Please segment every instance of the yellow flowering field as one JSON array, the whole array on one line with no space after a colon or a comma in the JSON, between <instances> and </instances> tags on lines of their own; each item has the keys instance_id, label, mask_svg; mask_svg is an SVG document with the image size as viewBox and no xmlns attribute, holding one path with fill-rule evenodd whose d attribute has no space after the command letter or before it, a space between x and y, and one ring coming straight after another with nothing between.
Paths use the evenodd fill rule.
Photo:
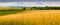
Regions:
<instances>
[{"instance_id":1,"label":"yellow flowering field","mask_svg":"<svg viewBox=\"0 0 60 25\"><path fill-rule=\"evenodd\" d=\"M60 25L60 10L31 10L33 11L29 11L20 13L12 14L8 15L0 16L0 25Z\"/></svg>"}]
</instances>

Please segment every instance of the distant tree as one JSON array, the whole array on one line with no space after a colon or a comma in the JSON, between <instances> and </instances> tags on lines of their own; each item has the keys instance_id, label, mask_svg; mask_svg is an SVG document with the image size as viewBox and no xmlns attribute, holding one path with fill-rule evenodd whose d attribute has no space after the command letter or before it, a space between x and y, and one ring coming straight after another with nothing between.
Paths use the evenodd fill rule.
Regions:
<instances>
[{"instance_id":1,"label":"distant tree","mask_svg":"<svg viewBox=\"0 0 60 25\"><path fill-rule=\"evenodd\" d=\"M24 10L26 10L25 6L23 9Z\"/></svg>"},{"instance_id":2,"label":"distant tree","mask_svg":"<svg viewBox=\"0 0 60 25\"><path fill-rule=\"evenodd\" d=\"M32 11L32 8L31 9Z\"/></svg>"}]
</instances>

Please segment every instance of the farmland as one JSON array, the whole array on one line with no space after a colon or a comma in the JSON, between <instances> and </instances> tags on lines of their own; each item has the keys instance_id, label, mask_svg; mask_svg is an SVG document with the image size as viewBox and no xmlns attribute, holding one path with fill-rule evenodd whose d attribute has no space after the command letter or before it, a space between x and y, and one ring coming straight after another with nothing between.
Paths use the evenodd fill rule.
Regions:
<instances>
[{"instance_id":1,"label":"farmland","mask_svg":"<svg viewBox=\"0 0 60 25\"><path fill-rule=\"evenodd\" d=\"M30 11L25 11L21 13L21 11L18 11L18 13L5 15L1 16L0 17L0 25L60 25L60 10L28 10Z\"/></svg>"}]
</instances>

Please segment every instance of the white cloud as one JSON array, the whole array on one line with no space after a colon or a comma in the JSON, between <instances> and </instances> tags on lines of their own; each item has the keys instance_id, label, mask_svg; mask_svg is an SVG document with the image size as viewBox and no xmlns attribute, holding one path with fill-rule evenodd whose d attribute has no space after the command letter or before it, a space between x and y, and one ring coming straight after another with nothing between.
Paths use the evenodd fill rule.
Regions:
<instances>
[{"instance_id":1,"label":"white cloud","mask_svg":"<svg viewBox=\"0 0 60 25\"><path fill-rule=\"evenodd\" d=\"M44 4L47 6L60 6L60 2L45 2Z\"/></svg>"},{"instance_id":2,"label":"white cloud","mask_svg":"<svg viewBox=\"0 0 60 25\"><path fill-rule=\"evenodd\" d=\"M24 6L28 7L37 6L41 7L42 6L60 6L60 2L10 2L6 3L0 3L0 6Z\"/></svg>"},{"instance_id":3,"label":"white cloud","mask_svg":"<svg viewBox=\"0 0 60 25\"><path fill-rule=\"evenodd\" d=\"M15 2L9 2L7 3L0 3L0 6L9 6L17 3Z\"/></svg>"}]
</instances>

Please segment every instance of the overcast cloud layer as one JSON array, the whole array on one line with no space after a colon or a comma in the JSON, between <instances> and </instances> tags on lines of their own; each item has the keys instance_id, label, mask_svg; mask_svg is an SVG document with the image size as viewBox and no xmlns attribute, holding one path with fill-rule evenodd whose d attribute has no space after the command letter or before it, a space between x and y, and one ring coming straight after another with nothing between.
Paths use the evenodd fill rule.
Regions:
<instances>
[{"instance_id":1,"label":"overcast cloud layer","mask_svg":"<svg viewBox=\"0 0 60 25\"><path fill-rule=\"evenodd\" d=\"M0 0L0 6L26 6L28 7L37 6L35 7L40 6L38 7L45 6L60 6L60 0ZM5 2L6 2L6 3L5 4Z\"/></svg>"},{"instance_id":2,"label":"overcast cloud layer","mask_svg":"<svg viewBox=\"0 0 60 25\"><path fill-rule=\"evenodd\" d=\"M53 2L54 1L54 2L58 1L56 2L60 1L60 0L4 0L0 0L0 2L50 2L48 1Z\"/></svg>"},{"instance_id":3,"label":"overcast cloud layer","mask_svg":"<svg viewBox=\"0 0 60 25\"><path fill-rule=\"evenodd\" d=\"M0 3L0 6L20 6L31 7L36 6L34 7L39 7L50 6L60 6L60 2L18 2L20 3L14 2L10 2L6 3Z\"/></svg>"}]
</instances>

